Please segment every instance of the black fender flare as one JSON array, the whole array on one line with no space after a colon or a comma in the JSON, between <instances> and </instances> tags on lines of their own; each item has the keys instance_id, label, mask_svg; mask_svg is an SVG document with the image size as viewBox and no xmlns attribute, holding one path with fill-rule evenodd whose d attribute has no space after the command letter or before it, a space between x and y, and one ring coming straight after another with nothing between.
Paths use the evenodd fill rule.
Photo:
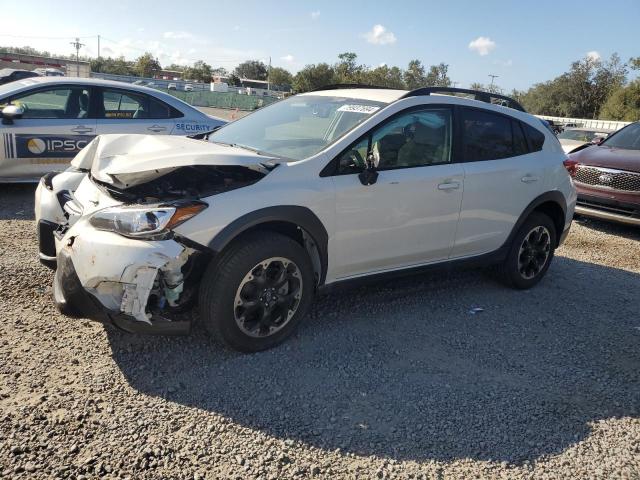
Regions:
<instances>
[{"instance_id":1,"label":"black fender flare","mask_svg":"<svg viewBox=\"0 0 640 480\"><path fill-rule=\"evenodd\" d=\"M209 242L208 246L215 254L220 252L237 236L254 227L271 222L283 222L295 225L305 231L312 239L316 245L320 258L321 268L319 285L323 285L326 277L328 262L328 233L323 223L312 210L306 207L290 205L281 205L259 209L241 216L226 226Z\"/></svg>"},{"instance_id":2,"label":"black fender flare","mask_svg":"<svg viewBox=\"0 0 640 480\"><path fill-rule=\"evenodd\" d=\"M534 210L541 205L545 203L552 202L558 204L562 210L563 214L563 227L564 225L564 219L566 218L567 206L566 200L563 194L559 191L553 190L544 193L535 198L525 209L518 219L511 231L509 236L501 248L508 250L516 234L522 225ZM557 235L558 241L561 237L563 232L558 230Z\"/></svg>"}]
</instances>

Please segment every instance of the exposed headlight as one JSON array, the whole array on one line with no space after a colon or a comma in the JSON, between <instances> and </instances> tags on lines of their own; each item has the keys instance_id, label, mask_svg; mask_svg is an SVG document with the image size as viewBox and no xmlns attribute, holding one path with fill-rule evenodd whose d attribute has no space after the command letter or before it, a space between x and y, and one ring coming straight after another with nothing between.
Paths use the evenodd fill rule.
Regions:
<instances>
[{"instance_id":1,"label":"exposed headlight","mask_svg":"<svg viewBox=\"0 0 640 480\"><path fill-rule=\"evenodd\" d=\"M162 205L143 207L131 207L127 206L117 207L110 207L96 212L90 217L89 222L93 227L99 230L110 231L129 237L140 238L150 238L159 237L201 212L208 206L201 202L192 202L188 203L178 203L170 205Z\"/></svg>"}]
</instances>

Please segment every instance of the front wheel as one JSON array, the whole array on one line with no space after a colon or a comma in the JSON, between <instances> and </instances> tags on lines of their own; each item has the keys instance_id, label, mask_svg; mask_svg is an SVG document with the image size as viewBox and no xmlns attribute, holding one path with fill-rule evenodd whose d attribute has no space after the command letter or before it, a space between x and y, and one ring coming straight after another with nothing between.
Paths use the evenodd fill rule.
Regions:
<instances>
[{"instance_id":1,"label":"front wheel","mask_svg":"<svg viewBox=\"0 0 640 480\"><path fill-rule=\"evenodd\" d=\"M246 237L223 252L219 259L214 259L203 275L200 292L200 316L206 329L217 339L237 350L245 352L255 352L273 347L291 335L308 309L314 294L314 281L313 268L306 250L291 238L273 232L260 232Z\"/></svg>"},{"instance_id":2,"label":"front wheel","mask_svg":"<svg viewBox=\"0 0 640 480\"><path fill-rule=\"evenodd\" d=\"M557 242L556 229L552 220L545 214L534 211L518 230L510 247L507 258L499 267L500 275L505 283L519 289L529 289L538 283L546 273L553 258Z\"/></svg>"}]
</instances>

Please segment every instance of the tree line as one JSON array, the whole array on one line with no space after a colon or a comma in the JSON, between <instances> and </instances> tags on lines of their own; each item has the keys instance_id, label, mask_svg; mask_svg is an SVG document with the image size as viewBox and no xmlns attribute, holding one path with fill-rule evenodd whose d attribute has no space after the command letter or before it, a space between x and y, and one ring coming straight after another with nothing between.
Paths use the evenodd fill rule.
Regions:
<instances>
[{"instance_id":1,"label":"tree line","mask_svg":"<svg viewBox=\"0 0 640 480\"><path fill-rule=\"evenodd\" d=\"M631 70L640 70L640 57L633 58L624 63L616 53L606 60L590 57L572 62L568 71L551 80L536 84L526 90L514 90L509 94L518 100L529 113L576 118L599 118L611 120L635 121L640 119L640 78L629 81L628 75ZM171 64L164 69L179 71L185 79L202 82L210 82L213 75L225 77L230 84L240 86L242 78L269 81L273 87L289 87L298 94L332 84L353 83L401 89L413 89L428 86L451 86L452 82L448 74L449 64L441 63L427 67L418 59L411 60L405 69L395 66L382 65L375 67L360 64L356 53L345 52L338 55L338 60L333 63L320 63L307 65L295 74L281 67L269 67L261 60L250 60L243 62L230 71L221 67L215 68L200 59L189 66ZM80 58L91 63L91 71L111 74L150 77L162 68L159 62L151 53L147 52L133 60L127 60L122 56L118 57ZM30 47L0 47L1 50L34 55L50 56L49 52L38 51ZM469 88L497 93L503 93L499 86L472 83ZM75 56L67 55L61 57L74 60Z\"/></svg>"}]
</instances>

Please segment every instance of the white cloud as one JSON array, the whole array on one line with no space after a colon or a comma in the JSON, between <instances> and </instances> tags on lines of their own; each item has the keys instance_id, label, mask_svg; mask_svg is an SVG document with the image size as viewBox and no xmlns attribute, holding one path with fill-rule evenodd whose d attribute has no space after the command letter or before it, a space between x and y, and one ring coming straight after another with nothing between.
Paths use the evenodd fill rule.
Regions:
<instances>
[{"instance_id":1,"label":"white cloud","mask_svg":"<svg viewBox=\"0 0 640 480\"><path fill-rule=\"evenodd\" d=\"M166 39L194 39L194 35L192 33L184 31L167 31L162 35Z\"/></svg>"},{"instance_id":2,"label":"white cloud","mask_svg":"<svg viewBox=\"0 0 640 480\"><path fill-rule=\"evenodd\" d=\"M478 53L479 55L484 56L488 55L491 51L495 49L496 43L487 37L480 36L476 39L470 42L468 46L469 49Z\"/></svg>"},{"instance_id":3,"label":"white cloud","mask_svg":"<svg viewBox=\"0 0 640 480\"><path fill-rule=\"evenodd\" d=\"M310 15L313 20L315 20L319 18L320 16L320 11L312 11Z\"/></svg>"},{"instance_id":4,"label":"white cloud","mask_svg":"<svg viewBox=\"0 0 640 480\"><path fill-rule=\"evenodd\" d=\"M362 35L369 43L377 45L382 45L393 44L398 40L392 31L388 31L383 25L377 24L372 27L371 31L368 32Z\"/></svg>"},{"instance_id":5,"label":"white cloud","mask_svg":"<svg viewBox=\"0 0 640 480\"><path fill-rule=\"evenodd\" d=\"M288 54L279 58L282 58L280 59L288 63L293 63L294 61L294 56L290 54Z\"/></svg>"},{"instance_id":6,"label":"white cloud","mask_svg":"<svg viewBox=\"0 0 640 480\"><path fill-rule=\"evenodd\" d=\"M594 61L600 60L601 58L601 56L599 52L594 50L595 51L590 51L586 53L586 57Z\"/></svg>"}]
</instances>

